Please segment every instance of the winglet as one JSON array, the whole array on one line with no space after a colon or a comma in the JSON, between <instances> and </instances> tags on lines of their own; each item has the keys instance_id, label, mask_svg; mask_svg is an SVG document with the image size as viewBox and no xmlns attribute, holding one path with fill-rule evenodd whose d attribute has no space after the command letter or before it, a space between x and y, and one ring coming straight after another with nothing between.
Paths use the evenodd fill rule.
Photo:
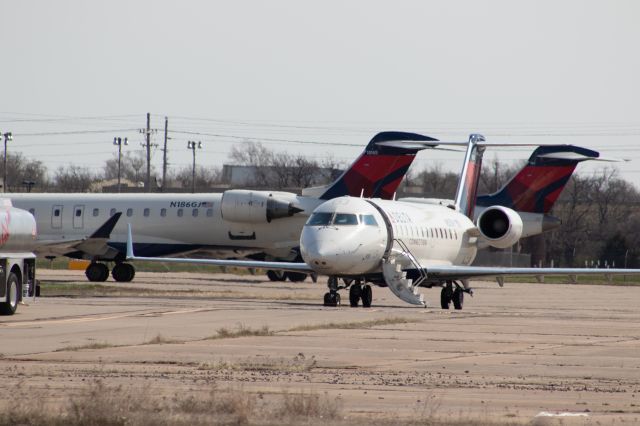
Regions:
<instances>
[{"instance_id":1,"label":"winglet","mask_svg":"<svg viewBox=\"0 0 640 426\"><path fill-rule=\"evenodd\" d=\"M92 234L89 238L99 238L110 239L110 235L117 223L123 212L117 212L112 216Z\"/></svg>"},{"instance_id":2,"label":"winglet","mask_svg":"<svg viewBox=\"0 0 640 426\"><path fill-rule=\"evenodd\" d=\"M132 230L130 222L128 225L128 230L126 248L126 258L127 260L131 260L135 259L134 251L133 251Z\"/></svg>"}]
</instances>

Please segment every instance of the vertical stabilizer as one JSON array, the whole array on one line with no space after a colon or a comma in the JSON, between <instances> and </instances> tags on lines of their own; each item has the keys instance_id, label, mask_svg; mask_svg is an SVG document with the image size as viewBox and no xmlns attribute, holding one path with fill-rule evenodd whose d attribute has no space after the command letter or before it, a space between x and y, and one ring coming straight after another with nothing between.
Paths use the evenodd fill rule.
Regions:
<instances>
[{"instance_id":1,"label":"vertical stabilizer","mask_svg":"<svg viewBox=\"0 0 640 426\"><path fill-rule=\"evenodd\" d=\"M464 214L473 221L475 203L481 169L482 159L484 153L485 147L477 144L485 141L484 136L477 134L470 135L462 170L456 192L455 204L456 210Z\"/></svg>"},{"instance_id":2,"label":"vertical stabilizer","mask_svg":"<svg viewBox=\"0 0 640 426\"><path fill-rule=\"evenodd\" d=\"M362 196L366 198L376 198L391 199L408 170L416 155L420 150L437 146L437 139L414 133L389 131L379 133L369 142L364 151L348 169L319 196L326 200L342 196Z\"/></svg>"},{"instance_id":3,"label":"vertical stabilizer","mask_svg":"<svg viewBox=\"0 0 640 426\"><path fill-rule=\"evenodd\" d=\"M520 212L539 213L548 213L551 209L573 173L578 163L599 158L599 152L572 145L548 145L538 147L531 155L526 165L500 190L493 194L478 196L477 205L486 207L494 205L504 206Z\"/></svg>"}]
</instances>

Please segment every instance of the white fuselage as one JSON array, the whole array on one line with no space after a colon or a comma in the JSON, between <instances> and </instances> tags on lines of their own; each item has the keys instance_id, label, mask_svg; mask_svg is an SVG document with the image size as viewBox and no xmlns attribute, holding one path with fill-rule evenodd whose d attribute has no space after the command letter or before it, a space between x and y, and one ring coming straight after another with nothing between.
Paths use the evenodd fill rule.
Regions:
<instances>
[{"instance_id":1,"label":"white fuselage","mask_svg":"<svg viewBox=\"0 0 640 426\"><path fill-rule=\"evenodd\" d=\"M287 217L252 222L247 220L237 221L241 214L256 205L250 202L246 205L237 204L238 213L223 217L221 206L223 195L218 193L204 194L10 194L15 206L29 211L36 217L38 232L38 256L60 255L60 252L47 253L47 243L71 241L88 237L116 212L122 212L122 216L111 234L109 244L123 252L127 236L127 223L131 224L136 238L136 252L142 255L161 256L203 250L209 255L219 257L237 257L242 254L264 252L271 256L285 258L290 255L291 248L298 246L301 229L310 212L324 200L300 196L290 193L269 192L274 196L298 206L302 211Z\"/></svg>"},{"instance_id":2,"label":"white fuselage","mask_svg":"<svg viewBox=\"0 0 640 426\"><path fill-rule=\"evenodd\" d=\"M465 216L449 208L437 205L409 203L376 199L369 200L350 197L341 197L326 202L317 208L305 226L300 240L301 254L306 263L319 273L331 275L362 275L380 272L382 258L394 249L396 243L403 244L422 266L433 265L469 265L474 260L477 250L477 237L471 235L475 229L474 224ZM352 218L357 216L357 222ZM366 219L370 215L373 219Z\"/></svg>"}]
</instances>

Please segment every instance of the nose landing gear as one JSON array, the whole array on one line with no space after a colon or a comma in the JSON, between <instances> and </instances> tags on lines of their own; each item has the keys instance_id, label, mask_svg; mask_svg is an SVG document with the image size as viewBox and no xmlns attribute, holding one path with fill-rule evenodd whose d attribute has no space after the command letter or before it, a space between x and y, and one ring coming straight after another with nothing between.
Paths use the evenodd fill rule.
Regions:
<instances>
[{"instance_id":1,"label":"nose landing gear","mask_svg":"<svg viewBox=\"0 0 640 426\"><path fill-rule=\"evenodd\" d=\"M441 309L448 309L453 301L454 309L459 310L463 309L464 297L464 293L468 293L473 296L473 293L471 289L467 289L460 285L458 282L454 281L448 280L442 288L441 295Z\"/></svg>"},{"instance_id":2,"label":"nose landing gear","mask_svg":"<svg viewBox=\"0 0 640 426\"><path fill-rule=\"evenodd\" d=\"M351 307L357 307L362 300L362 306L366 308L371 307L372 299L372 290L369 284L362 285L360 280L344 279L343 278L344 286L339 286L337 277L330 277L328 281L329 292L324 295L324 306L332 306L334 307L340 305L340 296L338 292L341 289L349 288L349 301Z\"/></svg>"}]
</instances>

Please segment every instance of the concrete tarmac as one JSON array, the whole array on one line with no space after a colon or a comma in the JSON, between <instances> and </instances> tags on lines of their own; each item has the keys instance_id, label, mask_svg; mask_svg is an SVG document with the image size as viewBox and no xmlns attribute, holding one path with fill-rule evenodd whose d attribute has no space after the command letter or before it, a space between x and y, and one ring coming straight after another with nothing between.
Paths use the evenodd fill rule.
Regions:
<instances>
[{"instance_id":1,"label":"concrete tarmac","mask_svg":"<svg viewBox=\"0 0 640 426\"><path fill-rule=\"evenodd\" d=\"M199 392L211 381L255 392L277 393L305 390L341 399L345 415L357 418L412 419L430 417L524 423L541 418L548 424L606 424L617 422L640 424L640 287L506 283L503 289L493 282L474 282L475 296L466 298L464 311L443 311L437 305L440 289L423 289L427 299L435 306L425 309L405 305L384 288L374 288L374 307L369 309L348 307L326 308L320 305L327 283L271 283L263 276L183 273L138 273L133 284L105 283L112 291L105 296L44 297L20 307L16 316L0 317L0 379L4 383L0 396L18 385L43 390L54 399L81 390L90 379L99 378L107 383L169 391ZM43 285L62 286L72 290L86 285L83 272L39 270Z\"/></svg>"}]
</instances>

